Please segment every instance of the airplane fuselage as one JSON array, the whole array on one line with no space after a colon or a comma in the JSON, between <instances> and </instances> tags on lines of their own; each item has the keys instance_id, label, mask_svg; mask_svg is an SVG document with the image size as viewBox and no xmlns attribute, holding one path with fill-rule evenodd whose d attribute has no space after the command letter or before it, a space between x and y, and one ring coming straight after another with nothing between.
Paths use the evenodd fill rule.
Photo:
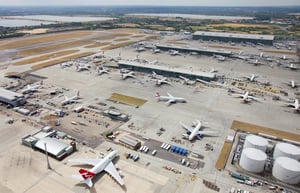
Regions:
<instances>
[{"instance_id":1,"label":"airplane fuselage","mask_svg":"<svg viewBox=\"0 0 300 193\"><path fill-rule=\"evenodd\" d=\"M109 163L117 156L117 152L115 151L114 151L110 153L97 164L93 167L90 171L96 174L100 173L100 172L104 171L104 170Z\"/></svg>"}]
</instances>

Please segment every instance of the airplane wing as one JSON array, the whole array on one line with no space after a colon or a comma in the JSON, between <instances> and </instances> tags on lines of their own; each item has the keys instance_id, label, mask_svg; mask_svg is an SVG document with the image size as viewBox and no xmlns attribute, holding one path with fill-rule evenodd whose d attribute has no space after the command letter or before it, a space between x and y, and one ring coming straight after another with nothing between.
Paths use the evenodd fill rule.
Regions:
<instances>
[{"instance_id":1,"label":"airplane wing","mask_svg":"<svg viewBox=\"0 0 300 193\"><path fill-rule=\"evenodd\" d=\"M64 96L65 100L68 100L69 99L65 94Z\"/></svg>"},{"instance_id":2,"label":"airplane wing","mask_svg":"<svg viewBox=\"0 0 300 193\"><path fill-rule=\"evenodd\" d=\"M258 101L261 100L257 98L252 96L248 96L248 98L252 100Z\"/></svg>"},{"instance_id":3,"label":"airplane wing","mask_svg":"<svg viewBox=\"0 0 300 193\"><path fill-rule=\"evenodd\" d=\"M122 186L124 185L124 181L123 180L116 169L112 162L110 162L106 167L104 170L108 173Z\"/></svg>"},{"instance_id":4,"label":"airplane wing","mask_svg":"<svg viewBox=\"0 0 300 193\"><path fill-rule=\"evenodd\" d=\"M67 161L70 162L83 164L86 164L94 166L102 160L100 159L94 159L84 158L81 158L77 159L71 159Z\"/></svg>"},{"instance_id":5,"label":"airplane wing","mask_svg":"<svg viewBox=\"0 0 300 193\"><path fill-rule=\"evenodd\" d=\"M175 102L177 100L171 99L170 99L165 103L169 105L170 105L170 104Z\"/></svg>"},{"instance_id":6,"label":"airplane wing","mask_svg":"<svg viewBox=\"0 0 300 193\"><path fill-rule=\"evenodd\" d=\"M192 133L193 129L193 128L186 126L184 123L180 122L180 124L183 128Z\"/></svg>"},{"instance_id":7,"label":"airplane wing","mask_svg":"<svg viewBox=\"0 0 300 193\"><path fill-rule=\"evenodd\" d=\"M79 180L81 183L85 183L87 185L91 188L93 186L93 182L92 182L91 178L84 179L81 175L72 175L72 178Z\"/></svg>"},{"instance_id":8,"label":"airplane wing","mask_svg":"<svg viewBox=\"0 0 300 193\"><path fill-rule=\"evenodd\" d=\"M168 96L172 98L175 98L169 93L167 93Z\"/></svg>"},{"instance_id":9,"label":"airplane wing","mask_svg":"<svg viewBox=\"0 0 300 193\"><path fill-rule=\"evenodd\" d=\"M197 135L204 135L217 134L218 132L217 131L207 130L201 130L203 131L198 131Z\"/></svg>"}]
</instances>

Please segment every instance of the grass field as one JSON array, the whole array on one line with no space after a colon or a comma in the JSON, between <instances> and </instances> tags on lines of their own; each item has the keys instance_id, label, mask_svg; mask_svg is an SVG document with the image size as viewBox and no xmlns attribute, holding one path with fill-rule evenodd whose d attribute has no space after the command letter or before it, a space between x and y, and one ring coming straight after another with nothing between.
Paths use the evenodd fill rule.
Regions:
<instances>
[{"instance_id":1,"label":"grass field","mask_svg":"<svg viewBox=\"0 0 300 193\"><path fill-rule=\"evenodd\" d=\"M147 102L147 100L142 99L138 98L125 95L117 93L112 93L112 96L108 99L110 100L126 104L136 106L140 106Z\"/></svg>"},{"instance_id":2,"label":"grass field","mask_svg":"<svg viewBox=\"0 0 300 193\"><path fill-rule=\"evenodd\" d=\"M125 42L117 44L110 45L102 48L103 51L104 49L104 51L118 48L130 45L135 43L138 41L127 41L129 42Z\"/></svg>"},{"instance_id":3,"label":"grass field","mask_svg":"<svg viewBox=\"0 0 300 193\"><path fill-rule=\"evenodd\" d=\"M18 62L13 63L13 65L24 65L33 63L38 62L45 60L47 60L53 58L61 57L62 56L71 54L76 52L80 50L67 50L65 51L57 52L53 53L40 56L24 60L22 60Z\"/></svg>"},{"instance_id":4,"label":"grass field","mask_svg":"<svg viewBox=\"0 0 300 193\"><path fill-rule=\"evenodd\" d=\"M217 169L224 169L230 153L232 147L232 143L228 142L225 141L221 150L218 158L216 162L215 167Z\"/></svg>"},{"instance_id":5,"label":"grass field","mask_svg":"<svg viewBox=\"0 0 300 193\"><path fill-rule=\"evenodd\" d=\"M72 38L76 38L81 37L86 35L90 35L94 33L96 33L92 31L76 31L72 32L68 32L51 34L42 35L38 35L30 37L28 37L14 38L14 40L10 39L8 40L4 40L0 42L0 50L17 48L20 47L30 46L40 44L46 43L54 41L58 41Z\"/></svg>"},{"instance_id":6,"label":"grass field","mask_svg":"<svg viewBox=\"0 0 300 193\"><path fill-rule=\"evenodd\" d=\"M42 63L35 65L31 67L32 70L36 70L50 66L61 63L66 61L71 60L82 57L87 56L94 54L96 53L92 52L83 52L85 53L81 53L69 56L63 58L57 59Z\"/></svg>"},{"instance_id":7,"label":"grass field","mask_svg":"<svg viewBox=\"0 0 300 193\"><path fill-rule=\"evenodd\" d=\"M99 42L101 43L96 43L85 46L85 48L91 48L102 47L110 44L110 42Z\"/></svg>"},{"instance_id":8,"label":"grass field","mask_svg":"<svg viewBox=\"0 0 300 193\"><path fill-rule=\"evenodd\" d=\"M232 124L231 129L236 130L238 130L253 133L255 134L262 133L273 136L277 137L280 139L286 139L298 142L300 141L300 135L284 131L278 130L257 125L239 121L234 120Z\"/></svg>"},{"instance_id":9,"label":"grass field","mask_svg":"<svg viewBox=\"0 0 300 193\"><path fill-rule=\"evenodd\" d=\"M74 41L63 43L50 45L46 46L38 47L21 51L19 52L18 53L19 56L28 56L37 55L45 53L59 50L69 48L80 46L91 43L91 41L87 40L76 40L78 41Z\"/></svg>"},{"instance_id":10,"label":"grass field","mask_svg":"<svg viewBox=\"0 0 300 193\"><path fill-rule=\"evenodd\" d=\"M123 41L129 41L131 39L125 38L121 38L119 39L118 39L113 40L119 42L120 40L120 42Z\"/></svg>"}]
</instances>

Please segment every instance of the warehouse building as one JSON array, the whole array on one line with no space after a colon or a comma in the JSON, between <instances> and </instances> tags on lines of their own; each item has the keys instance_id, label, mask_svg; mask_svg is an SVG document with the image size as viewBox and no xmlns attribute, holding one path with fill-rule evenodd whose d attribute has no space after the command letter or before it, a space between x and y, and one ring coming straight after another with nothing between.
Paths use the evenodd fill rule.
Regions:
<instances>
[{"instance_id":1,"label":"warehouse building","mask_svg":"<svg viewBox=\"0 0 300 193\"><path fill-rule=\"evenodd\" d=\"M8 105L12 107L14 107L22 105L26 102L24 95L8 90L0 87L0 102L1 102Z\"/></svg>"},{"instance_id":2,"label":"warehouse building","mask_svg":"<svg viewBox=\"0 0 300 193\"><path fill-rule=\"evenodd\" d=\"M130 70L148 73L152 73L154 71L159 74L166 76L178 78L179 76L183 76L188 78L191 79L199 79L203 80L208 81L214 80L216 78L216 74L214 73L199 71L183 69L173 68L165 66L154 65L150 64L143 64L135 62L123 61L119 61L118 65L119 65L120 68L132 69Z\"/></svg>"},{"instance_id":3,"label":"warehouse building","mask_svg":"<svg viewBox=\"0 0 300 193\"><path fill-rule=\"evenodd\" d=\"M196 40L200 39L203 40L207 41L210 40L216 40L226 42L230 42L228 41L235 42L244 42L259 43L267 45L273 45L273 43L275 36L271 35L250 34L248 34L230 33L222 32L214 32L200 31L196 31L193 35L193 39Z\"/></svg>"},{"instance_id":4,"label":"warehouse building","mask_svg":"<svg viewBox=\"0 0 300 193\"><path fill-rule=\"evenodd\" d=\"M167 51L171 50L175 50L180 52L183 53L190 53L195 52L199 54L211 56L216 55L228 56L227 57L232 55L232 53L231 51L219 50L215 50L202 48L184 47L177 46L171 45L163 45L157 44L156 47L157 48L161 50Z\"/></svg>"},{"instance_id":5,"label":"warehouse building","mask_svg":"<svg viewBox=\"0 0 300 193\"><path fill-rule=\"evenodd\" d=\"M70 154L74 151L73 146L67 144L63 142L58 140L59 139L49 137L45 137L37 141L34 146L37 149L43 152L46 152L46 148L49 155L59 160L63 159L65 157ZM46 143L46 147L45 149L45 145Z\"/></svg>"},{"instance_id":6,"label":"warehouse building","mask_svg":"<svg viewBox=\"0 0 300 193\"><path fill-rule=\"evenodd\" d=\"M125 135L127 136L124 136L119 139L119 143L131 149L136 150L139 148L140 148L141 144L141 142L137 139L133 137L129 136Z\"/></svg>"}]
</instances>

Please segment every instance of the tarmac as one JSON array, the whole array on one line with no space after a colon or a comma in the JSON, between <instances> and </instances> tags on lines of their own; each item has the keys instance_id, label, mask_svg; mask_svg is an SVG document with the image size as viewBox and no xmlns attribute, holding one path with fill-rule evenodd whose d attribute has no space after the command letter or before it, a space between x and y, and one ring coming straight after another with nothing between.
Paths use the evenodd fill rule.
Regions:
<instances>
[{"instance_id":1,"label":"tarmac","mask_svg":"<svg viewBox=\"0 0 300 193\"><path fill-rule=\"evenodd\" d=\"M117 56L120 52L122 59L145 59L149 61L158 60L159 64L173 68L179 68L209 71L212 67L217 69L219 75L232 78L241 78L246 75L259 74L261 78L268 79L275 88L285 90L289 93L288 97L281 96L284 101L273 101L270 95L259 96L262 102L243 103L229 94L226 89L217 87L214 88L197 83L193 86L184 85L180 79L170 78L171 85L164 85L157 87L150 74L142 73L136 73L137 78L121 80L119 69L110 68L110 74L95 75L95 66L89 71L77 72L75 66L63 69L58 65L38 70L31 73L47 78L43 81L46 86L27 100L49 107L44 109L39 116L24 117L1 106L0 121L1 134L0 143L0 192L14 193L21 192L31 193L40 192L74 192L78 193L89 192L126 192L130 193L137 192L153 193L172 192L180 193L189 192L193 193L204 192L210 193L215 191L209 188L203 183L204 179L218 186L221 192L229 192L232 186L253 192L262 192L261 187L251 187L237 183L228 174L227 170L218 171L214 166L227 135L234 135L235 131L231 130L233 120L251 123L296 134L300 132L297 128L300 123L299 115L288 108L284 106L289 97L295 97L293 90L281 82L293 79L300 83L299 71L293 71L275 66L255 66L241 60L228 58L223 62L219 62L214 57L185 55L177 56L171 56L166 52L154 54L149 50L137 53L134 46L127 46L122 48L106 51L104 55ZM38 130L41 118L60 106L64 94L72 97L79 89L81 98L79 103L66 106L65 110L70 114L62 119L62 131L67 132L74 127L78 127L81 131L77 134L83 139L94 136L94 140L99 140L92 148L78 143L78 151L62 161L58 161L50 158L52 170L46 168L45 155L22 145L20 140L24 135ZM194 152L204 155L204 168L194 169L147 154L134 151L106 141L100 136L109 131L114 131L120 129L162 142L180 146ZM100 174L93 180L95 185L91 190L69 177L77 172L80 166L72 166L66 161L70 158L91 157L100 157L99 151L107 154L106 149L110 147L119 150L120 158L116 162L122 173L126 185L123 189L107 174ZM83 120L71 111L76 107L90 105L98 106L102 109L112 106L132 117L127 123L120 123L110 122L113 126L107 129L85 120L86 127L72 126L70 122ZM219 131L216 137L205 137L201 140L190 141L182 139L182 135L186 131L180 126L179 121L189 124L196 119L202 120L207 128ZM148 101L137 108L126 104L109 101L112 93L118 93ZM156 91L165 96L169 93L178 97L184 97L188 102L168 105L164 102L158 102L155 98ZM165 36L158 40L151 40L151 43L162 43L172 40L177 41L180 36ZM129 152L140 154L140 160L136 162L126 159L124 154ZM191 46L202 46L206 43L190 40L182 40ZM105 121L106 119L100 116L96 117L95 113L88 113L86 120L95 119ZM260 53L260 51L251 47L236 47L252 53ZM165 166L176 168L182 174L176 174L162 168ZM56 89L62 90L62 94L49 97L49 92ZM205 144L210 144L214 147L214 151L205 151ZM161 128L166 129L160 136L156 133ZM1 84L10 84L6 79L2 77ZM47 100L55 104L55 108L46 104ZM9 118L16 120L13 124L6 123ZM175 143L174 138L182 140L180 144ZM24 67L25 72L29 67ZM263 192L271 192L269 189ZM21 119L26 119L25 123ZM17 68L22 71L21 67Z\"/></svg>"}]
</instances>

